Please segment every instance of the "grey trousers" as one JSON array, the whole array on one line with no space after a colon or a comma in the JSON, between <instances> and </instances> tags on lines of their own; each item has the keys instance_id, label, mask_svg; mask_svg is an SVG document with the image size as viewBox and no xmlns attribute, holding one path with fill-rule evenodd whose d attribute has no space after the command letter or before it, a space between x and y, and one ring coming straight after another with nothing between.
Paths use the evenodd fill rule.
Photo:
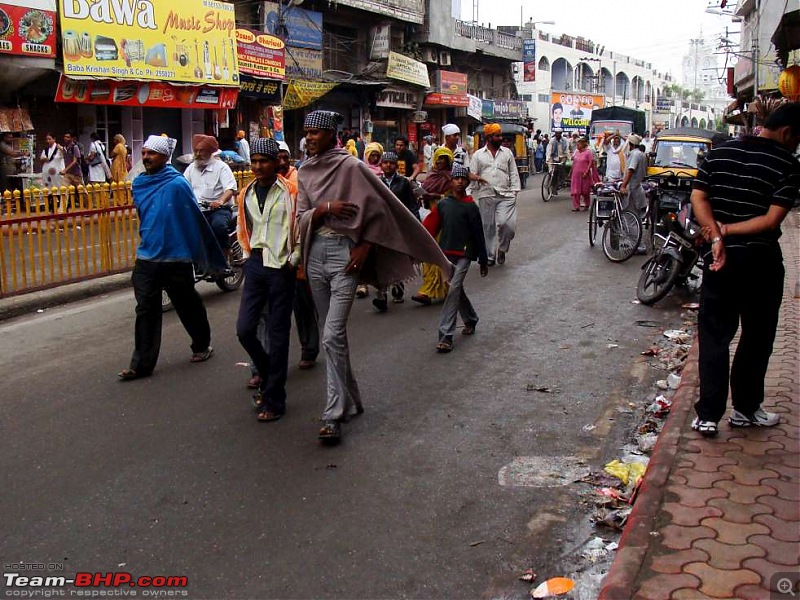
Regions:
<instances>
[{"instance_id":1,"label":"grey trousers","mask_svg":"<svg viewBox=\"0 0 800 600\"><path fill-rule=\"evenodd\" d=\"M515 234L517 218L516 205L516 199L499 196L483 197L478 200L479 207L484 230L487 251L490 261L494 260L498 249L507 253Z\"/></svg>"},{"instance_id":2,"label":"grey trousers","mask_svg":"<svg viewBox=\"0 0 800 600\"><path fill-rule=\"evenodd\" d=\"M464 281L471 264L470 258L450 258L455 266L455 270L449 285L449 289L443 305L438 331L439 341L452 341L456 328L457 314L460 314L465 324L469 323L476 324L479 319L464 289Z\"/></svg>"},{"instance_id":3,"label":"grey trousers","mask_svg":"<svg viewBox=\"0 0 800 600\"><path fill-rule=\"evenodd\" d=\"M326 405L322 415L323 420L344 420L361 405L360 392L351 367L347 331L347 323L358 284L358 274L347 274L343 271L350 259L350 251L354 244L350 238L343 236L324 236L316 235L311 245L307 263L307 273L320 321L323 325L322 344L326 357L327 380Z\"/></svg>"}]
</instances>

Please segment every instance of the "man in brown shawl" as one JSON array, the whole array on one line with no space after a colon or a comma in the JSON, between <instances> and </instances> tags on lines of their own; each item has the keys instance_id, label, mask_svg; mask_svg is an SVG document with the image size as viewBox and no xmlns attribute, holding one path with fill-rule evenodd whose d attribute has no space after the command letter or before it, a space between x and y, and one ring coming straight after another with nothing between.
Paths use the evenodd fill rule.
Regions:
<instances>
[{"instance_id":1,"label":"man in brown shawl","mask_svg":"<svg viewBox=\"0 0 800 600\"><path fill-rule=\"evenodd\" d=\"M336 130L343 117L331 111L315 111L306 116L304 125L306 149L310 156L298 173L298 211L303 259L320 319L324 323L322 344L327 358L327 397L319 437L322 442L335 443L341 439L341 425L350 415L364 412L359 390L350 364L347 323L359 280L380 288L411 278L415 273L414 262L427 262L439 265L449 279L453 268L434 240L411 213L363 163L336 146Z\"/></svg>"}]
</instances>

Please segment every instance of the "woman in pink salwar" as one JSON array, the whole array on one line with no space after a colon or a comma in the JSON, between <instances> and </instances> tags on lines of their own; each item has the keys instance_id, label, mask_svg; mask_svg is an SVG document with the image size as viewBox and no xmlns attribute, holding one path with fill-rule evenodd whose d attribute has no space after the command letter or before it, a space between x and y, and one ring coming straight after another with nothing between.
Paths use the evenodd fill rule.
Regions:
<instances>
[{"instance_id":1,"label":"woman in pink salwar","mask_svg":"<svg viewBox=\"0 0 800 600\"><path fill-rule=\"evenodd\" d=\"M573 206L572 211L576 212L583 208L583 210L588 210L590 203L590 196L593 184L599 181L599 176L594 158L593 152L589 149L587 138L583 137L578 140L576 150L573 154L572 159L571 184L570 191L573 201Z\"/></svg>"}]
</instances>

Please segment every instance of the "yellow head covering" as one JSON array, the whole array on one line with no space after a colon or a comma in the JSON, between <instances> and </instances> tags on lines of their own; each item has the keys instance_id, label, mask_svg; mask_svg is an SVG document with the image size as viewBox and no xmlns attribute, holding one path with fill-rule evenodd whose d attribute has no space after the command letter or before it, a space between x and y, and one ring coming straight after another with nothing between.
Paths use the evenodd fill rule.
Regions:
<instances>
[{"instance_id":1,"label":"yellow head covering","mask_svg":"<svg viewBox=\"0 0 800 600\"><path fill-rule=\"evenodd\" d=\"M357 156L357 152L355 140L351 139L348 139L348 140L345 147L348 152L353 156Z\"/></svg>"},{"instance_id":2,"label":"yellow head covering","mask_svg":"<svg viewBox=\"0 0 800 600\"><path fill-rule=\"evenodd\" d=\"M497 123L492 123L484 125L484 135L487 136L502 133L502 127Z\"/></svg>"},{"instance_id":3,"label":"yellow head covering","mask_svg":"<svg viewBox=\"0 0 800 600\"><path fill-rule=\"evenodd\" d=\"M435 167L438 158L442 156L446 156L449 160L448 170L451 167L454 159L454 155L452 151L445 146L441 146L434 151L432 159L432 163Z\"/></svg>"},{"instance_id":4,"label":"yellow head covering","mask_svg":"<svg viewBox=\"0 0 800 600\"><path fill-rule=\"evenodd\" d=\"M384 153L384 149L382 145L378 142L372 142L367 144L364 152L364 158L366 159L373 153L377 152L380 156Z\"/></svg>"}]
</instances>

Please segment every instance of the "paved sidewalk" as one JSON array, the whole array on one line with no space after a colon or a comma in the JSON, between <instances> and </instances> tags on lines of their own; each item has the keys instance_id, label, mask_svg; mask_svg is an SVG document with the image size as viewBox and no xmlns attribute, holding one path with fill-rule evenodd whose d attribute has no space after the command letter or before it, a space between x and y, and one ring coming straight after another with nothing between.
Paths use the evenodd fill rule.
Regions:
<instances>
[{"instance_id":1,"label":"paved sidewalk","mask_svg":"<svg viewBox=\"0 0 800 600\"><path fill-rule=\"evenodd\" d=\"M640 493L623 534L617 555L599 597L604 600L642 599L650 600L718 598L759 599L798 597L800 574L800 377L798 370L798 322L800 299L794 298L800 269L800 214L794 209L784 223L782 245L787 275L780 320L774 350L767 375L765 409L781 414L781 423L773 428L731 429L723 420L718 438L708 439L691 430L692 406L698 395L697 343L693 348L674 399L672 411L655 447ZM787 579L795 586L787 590Z\"/></svg>"}]
</instances>

